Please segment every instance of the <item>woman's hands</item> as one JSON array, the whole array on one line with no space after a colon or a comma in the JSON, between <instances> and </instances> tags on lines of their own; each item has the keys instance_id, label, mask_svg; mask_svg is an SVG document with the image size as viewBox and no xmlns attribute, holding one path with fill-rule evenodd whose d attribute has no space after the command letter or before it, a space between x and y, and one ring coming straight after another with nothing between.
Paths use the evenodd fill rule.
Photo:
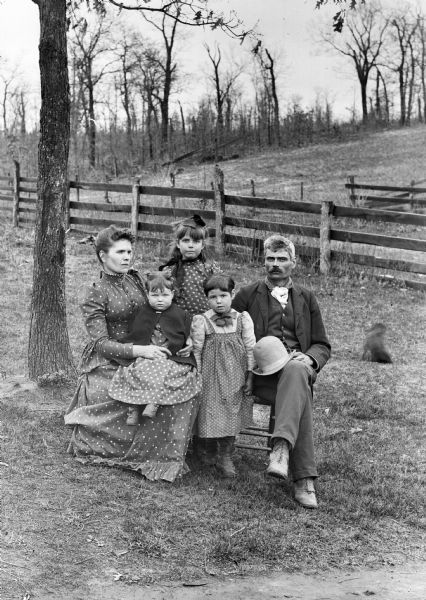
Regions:
<instances>
[{"instance_id":1,"label":"woman's hands","mask_svg":"<svg viewBox=\"0 0 426 600\"><path fill-rule=\"evenodd\" d=\"M133 345L133 357L136 358L141 357L153 360L163 359L166 358L166 355L171 355L170 349L163 347L150 344L145 346L141 345Z\"/></svg>"}]
</instances>

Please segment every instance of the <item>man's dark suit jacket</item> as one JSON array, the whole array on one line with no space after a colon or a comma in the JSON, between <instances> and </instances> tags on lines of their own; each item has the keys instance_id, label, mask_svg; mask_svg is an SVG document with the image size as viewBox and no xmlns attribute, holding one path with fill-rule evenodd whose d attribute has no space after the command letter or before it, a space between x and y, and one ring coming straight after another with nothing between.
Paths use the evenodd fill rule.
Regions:
<instances>
[{"instance_id":1,"label":"man's dark suit jacket","mask_svg":"<svg viewBox=\"0 0 426 600\"><path fill-rule=\"evenodd\" d=\"M316 360L318 366L317 372L323 367L330 357L331 347L325 329L318 304L313 293L299 285L293 284L291 291L295 324L295 334L299 342L302 352L311 356ZM269 305L268 298L269 291L264 281L262 280L244 287L236 294L232 304L233 308L239 312L248 311L253 321L256 341L268 335L268 324L269 320L268 309Z\"/></svg>"}]
</instances>

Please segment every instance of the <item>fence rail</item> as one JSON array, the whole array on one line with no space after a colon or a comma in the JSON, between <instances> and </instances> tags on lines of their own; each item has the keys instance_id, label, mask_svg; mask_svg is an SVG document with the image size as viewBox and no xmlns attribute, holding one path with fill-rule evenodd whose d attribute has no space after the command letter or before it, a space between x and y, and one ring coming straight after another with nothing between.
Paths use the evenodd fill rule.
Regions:
<instances>
[{"instance_id":1,"label":"fence rail","mask_svg":"<svg viewBox=\"0 0 426 600\"><path fill-rule=\"evenodd\" d=\"M417 197L418 194L426 194L426 187L418 187L419 184L426 182L423 180L418 182L412 181L409 186L393 186L369 184L361 183L363 184L355 183L355 176L350 176L344 187L350 191L349 197L353 206L362 201L367 206L382 205L386 205L392 210L397 207L404 206L408 204L411 209L422 208L426 207L426 199ZM385 195L375 195L360 193L360 190L380 192L385 192ZM391 196L389 192L393 193Z\"/></svg>"},{"instance_id":2,"label":"fence rail","mask_svg":"<svg viewBox=\"0 0 426 600\"><path fill-rule=\"evenodd\" d=\"M409 212L400 212L354 206L339 206L328 200L321 203L283 200L225 193L223 173L216 166L213 190L154 186L144 186L137 177L132 184L123 184L70 181L69 188L77 193L77 199L69 198L67 228L89 232L117 221L131 226L134 234L144 233L144 239L159 239L160 234L170 234L172 230L171 221L198 213L209 223L210 233L219 254L243 247L254 259L262 253L265 234L272 232L295 235L299 241L297 245L299 255L318 260L321 273L327 273L333 264L345 262L367 267L426 275L426 262L423 254L418 261L417 254L426 252L426 240L336 227L335 220L342 218L374 223L385 222L403 225L426 226L426 215ZM11 213L14 225L31 225L35 222L36 206L36 178L20 177L19 164L15 164L14 176L0 176L0 214ZM411 198L391 198L396 201L410 202L414 193L426 193L426 188L356 184L352 181L346 185L354 195L354 190L371 190L411 194ZM81 190L129 195L129 202L79 201L79 194ZM417 253L414 259L406 257L380 257L369 254L368 249L373 247ZM314 224L286 222L289 213L299 213L318 221ZM168 198L173 206L154 205L142 201L144 196ZM200 200L197 206L176 207L176 197ZM426 290L426 281L406 281L407 285ZM166 218L167 222L151 221L157 217ZM279 221L272 220L272 213L278 213ZM365 247L355 249L347 244L357 244ZM388 201L388 196L380 198Z\"/></svg>"}]
</instances>

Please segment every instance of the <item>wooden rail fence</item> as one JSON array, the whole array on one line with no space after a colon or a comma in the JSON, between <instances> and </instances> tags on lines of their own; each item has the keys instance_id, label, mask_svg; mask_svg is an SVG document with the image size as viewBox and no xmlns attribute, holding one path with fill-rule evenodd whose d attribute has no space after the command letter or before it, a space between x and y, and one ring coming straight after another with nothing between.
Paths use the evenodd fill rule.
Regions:
<instances>
[{"instance_id":1,"label":"wooden rail fence","mask_svg":"<svg viewBox=\"0 0 426 600\"><path fill-rule=\"evenodd\" d=\"M378 207L383 209L399 211L408 209L413 212L417 210L422 210L426 208L426 198L418 198L418 194L426 194L426 187L417 187L426 181L425 179L417 182L411 181L410 185L405 187L401 186L391 186L360 183L355 183L355 176L348 176L348 182L344 185L349 191L349 196L352 206L362 205L369 208ZM381 192L380 195L370 193L372 192Z\"/></svg>"},{"instance_id":2,"label":"wooden rail fence","mask_svg":"<svg viewBox=\"0 0 426 600\"><path fill-rule=\"evenodd\" d=\"M172 233L171 222L197 212L206 220L218 254L244 250L251 259L258 257L263 249L263 238L270 233L289 234L295 236L298 255L310 257L319 263L320 272L326 275L334 264L345 262L368 267L426 275L426 240L390 234L373 233L335 227L335 220L343 218L360 220L367 222L422 226L426 225L426 215L407 212L398 212L355 206L340 206L329 200L318 203L226 194L223 173L216 166L212 190L154 186L145 186L138 177L130 184L101 183L70 181L69 188L79 193L83 190L130 195L128 202L98 202L74 200L70 197L65 227L78 231L93 232L112 223L121 223L130 227L135 235L143 233L144 240L159 240ZM35 222L36 204L36 179L21 177L18 163L13 176L0 176L0 216L9 213L15 226L30 226ZM367 251L373 247L383 249L396 249L409 253L409 257L377 257ZM287 213L300 213L316 221L317 224L291 223ZM197 200L199 204L176 208L176 198ZM426 282L404 280L407 286L426 290ZM383 191L384 186L365 186L353 183L352 189L377 189ZM155 197L167 197L169 206L163 205ZM416 193L426 193L426 188L416 188ZM404 188L391 187L392 191L408 191ZM141 201L146 196L151 197L151 203ZM351 244L361 245L355 251ZM159 222L158 217L164 218L164 222ZM417 253L412 260L411 252Z\"/></svg>"}]
</instances>

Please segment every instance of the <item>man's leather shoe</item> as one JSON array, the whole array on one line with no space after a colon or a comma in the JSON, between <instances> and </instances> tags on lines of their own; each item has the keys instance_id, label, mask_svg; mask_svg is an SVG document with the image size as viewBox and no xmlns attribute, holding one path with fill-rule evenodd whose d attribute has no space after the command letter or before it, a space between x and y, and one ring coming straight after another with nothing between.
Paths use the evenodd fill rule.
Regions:
<instances>
[{"instance_id":1,"label":"man's leather shoe","mask_svg":"<svg viewBox=\"0 0 426 600\"><path fill-rule=\"evenodd\" d=\"M315 491L313 478L303 478L294 482L295 494L295 499L299 504L305 508L314 509L318 507Z\"/></svg>"},{"instance_id":2,"label":"man's leather shoe","mask_svg":"<svg viewBox=\"0 0 426 600\"><path fill-rule=\"evenodd\" d=\"M271 476L286 479L288 478L289 450L288 442L285 439L277 438L270 455L269 464L267 468L266 473Z\"/></svg>"}]
</instances>

